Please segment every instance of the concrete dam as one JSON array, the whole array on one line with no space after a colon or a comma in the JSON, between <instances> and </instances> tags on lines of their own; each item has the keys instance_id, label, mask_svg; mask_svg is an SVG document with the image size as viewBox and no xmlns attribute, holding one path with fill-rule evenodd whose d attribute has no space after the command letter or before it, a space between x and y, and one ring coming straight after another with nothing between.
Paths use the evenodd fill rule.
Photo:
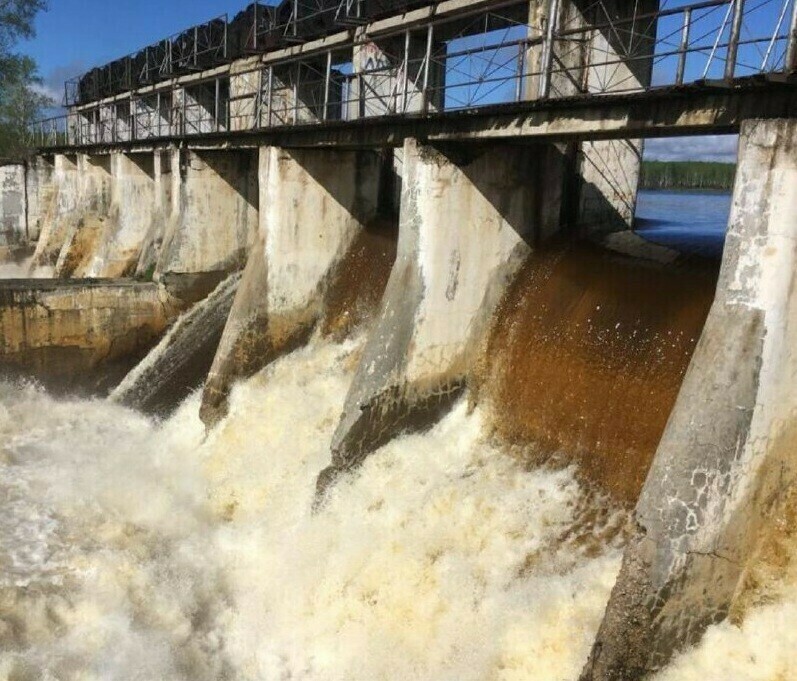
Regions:
<instances>
[{"instance_id":1,"label":"concrete dam","mask_svg":"<svg viewBox=\"0 0 797 681\"><path fill-rule=\"evenodd\" d=\"M747 70L750 31L763 25L740 0L667 8L657 3L499 2L469 1L305 4L288 1L274 7L255 2L232 19L214 19L66 83L66 115L34 125L35 155L0 164L0 492L0 679L570 679L582 681L792 678L797 672L793 619L797 614L797 117L797 10L787 2L758 41L773 46L754 74ZM633 227L645 137L738 133L736 177L721 260L691 255L644 239ZM714 50L694 39L693 22L717 8ZM478 100L484 83L500 83L508 100ZM674 63L671 84L655 81L661 55ZM477 55L489 57L485 72L462 76ZM710 53L704 74L690 61ZM660 32L675 20L677 41Z\"/></svg>"}]
</instances>

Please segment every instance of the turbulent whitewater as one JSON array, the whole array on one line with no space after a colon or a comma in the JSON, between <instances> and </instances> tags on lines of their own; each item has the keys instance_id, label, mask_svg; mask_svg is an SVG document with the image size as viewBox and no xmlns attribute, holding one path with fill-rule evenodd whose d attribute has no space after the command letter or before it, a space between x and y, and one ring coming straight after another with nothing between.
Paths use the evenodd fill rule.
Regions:
<instances>
[{"instance_id":1,"label":"turbulent whitewater","mask_svg":"<svg viewBox=\"0 0 797 681\"><path fill-rule=\"evenodd\" d=\"M491 441L488 415L461 402L431 432L399 438L368 459L357 475L340 483L319 513L311 512L316 475L328 462L330 441L362 340L333 344L316 340L235 388L229 417L207 437L198 417L198 395L189 398L169 420L159 423L109 401L56 401L33 386L0 385L0 680L38 679L123 681L161 679L428 679L457 681L491 679L575 680L587 655L617 571L625 514L580 486L573 469L528 468L521 457ZM797 612L797 599L755 611L741 629L725 624L710 631L704 649L681 658L663 679L786 679L796 669L794 635L785 622ZM751 655L767 652L766 673L754 674Z\"/></svg>"}]
</instances>

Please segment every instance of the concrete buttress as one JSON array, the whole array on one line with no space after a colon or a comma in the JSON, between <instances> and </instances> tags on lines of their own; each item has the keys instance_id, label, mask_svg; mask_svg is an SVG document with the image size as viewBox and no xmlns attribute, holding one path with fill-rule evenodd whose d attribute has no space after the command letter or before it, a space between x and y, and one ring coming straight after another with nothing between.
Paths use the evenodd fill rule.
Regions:
<instances>
[{"instance_id":1,"label":"concrete buttress","mask_svg":"<svg viewBox=\"0 0 797 681\"><path fill-rule=\"evenodd\" d=\"M94 278L110 278L128 276L134 272L139 259L142 246L155 218L154 173L154 155L150 153L133 154L117 153L111 155L111 204L108 220L91 257L81 275Z\"/></svg>"},{"instance_id":2,"label":"concrete buttress","mask_svg":"<svg viewBox=\"0 0 797 681\"><path fill-rule=\"evenodd\" d=\"M552 145L436 148L408 139L404 145L398 253L378 315L357 370L332 445L332 464L319 478L320 492L340 473L358 464L368 454L404 428L421 427L434 419L460 392L490 324L492 313L532 246L557 232L560 222L561 188L564 162L560 148Z\"/></svg>"},{"instance_id":3,"label":"concrete buttress","mask_svg":"<svg viewBox=\"0 0 797 681\"><path fill-rule=\"evenodd\" d=\"M797 482L797 120L746 121L741 129L736 182L717 294L636 508L637 530L626 550L623 563L582 681L637 680L664 666L674 653L698 641L708 625L724 620L743 588L745 574L758 547L771 529L788 488Z\"/></svg>"},{"instance_id":4,"label":"concrete buttress","mask_svg":"<svg viewBox=\"0 0 797 681\"><path fill-rule=\"evenodd\" d=\"M242 268L256 236L258 215L257 168L256 155L250 151L202 151L174 150L171 156L172 209L155 270L155 277L174 290L185 289L178 294L186 300L202 298L230 273Z\"/></svg>"},{"instance_id":5,"label":"concrete buttress","mask_svg":"<svg viewBox=\"0 0 797 681\"><path fill-rule=\"evenodd\" d=\"M281 354L305 340L322 314L325 290L335 270L366 223L377 213L381 155L370 151L290 150L265 146L260 152L260 235L250 257L203 394L201 417L210 426L226 413L228 396L234 380L253 374Z\"/></svg>"},{"instance_id":6,"label":"concrete buttress","mask_svg":"<svg viewBox=\"0 0 797 681\"><path fill-rule=\"evenodd\" d=\"M32 264L32 268L47 267L57 268L59 259L63 262L77 234L81 220L87 215L101 216L107 213L110 197L110 169L108 157L92 157L82 154L72 155L56 154L54 158L53 189L50 195L49 206L43 209L42 226Z\"/></svg>"}]
</instances>

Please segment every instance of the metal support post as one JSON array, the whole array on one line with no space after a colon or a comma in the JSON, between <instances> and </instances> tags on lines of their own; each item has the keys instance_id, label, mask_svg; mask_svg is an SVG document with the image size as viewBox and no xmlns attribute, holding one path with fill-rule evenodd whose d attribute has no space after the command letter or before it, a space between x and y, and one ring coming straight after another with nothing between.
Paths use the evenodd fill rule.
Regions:
<instances>
[{"instance_id":1,"label":"metal support post","mask_svg":"<svg viewBox=\"0 0 797 681\"><path fill-rule=\"evenodd\" d=\"M272 115L273 91L273 66L269 66L268 71L268 93L267 104L266 127L271 127Z\"/></svg>"},{"instance_id":2,"label":"metal support post","mask_svg":"<svg viewBox=\"0 0 797 681\"><path fill-rule=\"evenodd\" d=\"M215 92L214 111L214 115L215 131L219 133L220 127L220 82L219 78L215 78Z\"/></svg>"},{"instance_id":3,"label":"metal support post","mask_svg":"<svg viewBox=\"0 0 797 681\"><path fill-rule=\"evenodd\" d=\"M293 109L292 122L295 126L298 121L298 93L299 89L300 67L300 62L296 61L296 73L293 85Z\"/></svg>"},{"instance_id":4,"label":"metal support post","mask_svg":"<svg viewBox=\"0 0 797 681\"><path fill-rule=\"evenodd\" d=\"M430 64L432 55L433 35L433 24L429 24L427 30L427 34L426 49L424 63L423 83L422 90L422 113L424 114L428 113L429 101L428 91L430 71Z\"/></svg>"},{"instance_id":5,"label":"metal support post","mask_svg":"<svg viewBox=\"0 0 797 681\"><path fill-rule=\"evenodd\" d=\"M545 37L544 37L539 90L538 95L540 99L547 99L550 95L551 79L553 60L553 53L559 13L559 0L549 0L548 11L548 15L546 18Z\"/></svg>"},{"instance_id":6,"label":"metal support post","mask_svg":"<svg viewBox=\"0 0 797 681\"><path fill-rule=\"evenodd\" d=\"M254 51L257 51L258 45L258 13L259 3L255 2L253 6L253 25L252 29L253 33L252 40L253 38L253 47Z\"/></svg>"},{"instance_id":7,"label":"metal support post","mask_svg":"<svg viewBox=\"0 0 797 681\"><path fill-rule=\"evenodd\" d=\"M691 19L692 9L688 8L684 11L683 18L683 23L681 33L681 38L679 48L679 55L675 81L677 85L683 84L684 78L686 61L689 43L689 36L691 25Z\"/></svg>"},{"instance_id":8,"label":"metal support post","mask_svg":"<svg viewBox=\"0 0 797 681\"><path fill-rule=\"evenodd\" d=\"M527 47L525 41L521 41L518 46L517 74L517 78L515 96L515 101L518 102L522 99L524 71L525 71L525 55Z\"/></svg>"},{"instance_id":9,"label":"metal support post","mask_svg":"<svg viewBox=\"0 0 797 681\"><path fill-rule=\"evenodd\" d=\"M325 122L328 118L328 112L330 89L331 72L332 62L332 52L327 50L326 60L325 79L322 118Z\"/></svg>"},{"instance_id":10,"label":"metal support post","mask_svg":"<svg viewBox=\"0 0 797 681\"><path fill-rule=\"evenodd\" d=\"M410 49L410 32L407 30L404 37L404 51L402 95L401 113L407 113L408 95L409 71Z\"/></svg>"},{"instance_id":11,"label":"metal support post","mask_svg":"<svg viewBox=\"0 0 797 681\"><path fill-rule=\"evenodd\" d=\"M725 65L724 76L725 80L729 80L733 79L736 65L739 41L744 10L744 0L734 0L733 15Z\"/></svg>"},{"instance_id":12,"label":"metal support post","mask_svg":"<svg viewBox=\"0 0 797 681\"><path fill-rule=\"evenodd\" d=\"M792 13L789 30L787 47L785 57L784 69L788 73L797 72L797 0L793 0Z\"/></svg>"}]
</instances>

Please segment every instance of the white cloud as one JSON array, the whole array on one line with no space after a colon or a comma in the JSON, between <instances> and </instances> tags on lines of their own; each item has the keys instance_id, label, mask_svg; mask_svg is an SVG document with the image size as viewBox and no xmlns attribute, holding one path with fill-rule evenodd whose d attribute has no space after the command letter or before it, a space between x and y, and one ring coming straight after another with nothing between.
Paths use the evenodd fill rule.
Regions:
<instances>
[{"instance_id":1,"label":"white cloud","mask_svg":"<svg viewBox=\"0 0 797 681\"><path fill-rule=\"evenodd\" d=\"M60 89L46 83L41 84L35 84L30 88L34 91L49 98L54 101L59 106L64 97L63 86Z\"/></svg>"},{"instance_id":2,"label":"white cloud","mask_svg":"<svg viewBox=\"0 0 797 681\"><path fill-rule=\"evenodd\" d=\"M644 156L645 160L677 161L711 161L736 163L738 135L710 135L703 136L647 139L645 143Z\"/></svg>"}]
</instances>

